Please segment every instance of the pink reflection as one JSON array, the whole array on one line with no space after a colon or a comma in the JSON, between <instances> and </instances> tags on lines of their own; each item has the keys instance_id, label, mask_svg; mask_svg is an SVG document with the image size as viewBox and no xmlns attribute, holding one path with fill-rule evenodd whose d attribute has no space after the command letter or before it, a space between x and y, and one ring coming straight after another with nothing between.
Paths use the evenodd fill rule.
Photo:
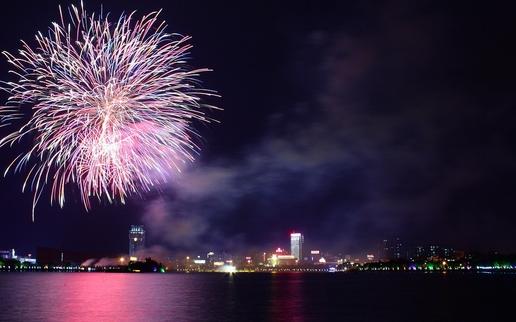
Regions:
<instances>
[{"instance_id":1,"label":"pink reflection","mask_svg":"<svg viewBox=\"0 0 516 322\"><path fill-rule=\"evenodd\" d=\"M38 278L38 284L46 289L33 295L31 303L21 312L20 317L29 316L34 317L35 311L42 321L165 321L203 320L202 312L197 309L202 306L203 297L198 294L200 288L196 281L183 275L159 274L67 273L44 273L44 279Z\"/></svg>"},{"instance_id":2,"label":"pink reflection","mask_svg":"<svg viewBox=\"0 0 516 322\"><path fill-rule=\"evenodd\" d=\"M302 286L302 274L292 273L272 274L271 289L270 321L293 321L297 322L304 321L304 314L303 310L304 306L304 298Z\"/></svg>"}]
</instances>

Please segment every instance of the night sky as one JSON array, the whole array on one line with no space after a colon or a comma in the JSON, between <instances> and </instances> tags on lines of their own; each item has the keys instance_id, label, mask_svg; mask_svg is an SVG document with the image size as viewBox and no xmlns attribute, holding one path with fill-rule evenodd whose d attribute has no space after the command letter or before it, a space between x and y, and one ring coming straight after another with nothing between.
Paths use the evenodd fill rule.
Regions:
<instances>
[{"instance_id":1,"label":"night sky","mask_svg":"<svg viewBox=\"0 0 516 322\"><path fill-rule=\"evenodd\" d=\"M289 231L303 231L308 247L353 254L376 249L382 239L398 236L408 245L436 243L467 250L516 252L516 25L515 8L500 2L458 4L447 1L354 2L287 1L243 1L236 3L217 1L103 1L104 9L115 16L135 10L142 14L162 8L169 31L193 36L192 66L215 69L202 77L204 87L217 90L223 97L206 101L225 110L211 113L221 124L195 125L203 137L201 157L176 181L142 198L133 198L126 206L102 203L86 213L77 194L69 195L64 209L49 205L48 196L37 205L35 223L31 221L32 193L20 193L24 177L12 174L0 181L0 249L13 248L32 253L39 245L111 255L126 252L129 224L144 224L148 232L147 246L157 245L170 251L267 249L287 245ZM0 49L15 53L22 38L32 44L36 30L45 31L51 22L58 19L58 1L12 1L3 4L0 16ZM0 166L4 169L17 154L16 149L2 148ZM0 64L0 79L11 80L4 58ZM101 1L84 1L88 11L97 11Z\"/></svg>"}]
</instances>

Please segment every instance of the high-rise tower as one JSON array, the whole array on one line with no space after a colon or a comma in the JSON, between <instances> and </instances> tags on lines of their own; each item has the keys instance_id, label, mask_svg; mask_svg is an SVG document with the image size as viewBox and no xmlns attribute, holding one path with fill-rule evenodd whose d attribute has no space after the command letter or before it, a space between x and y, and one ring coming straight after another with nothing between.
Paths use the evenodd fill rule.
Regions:
<instances>
[{"instance_id":1,"label":"high-rise tower","mask_svg":"<svg viewBox=\"0 0 516 322\"><path fill-rule=\"evenodd\" d=\"M291 233L290 237L291 239L291 255L295 257L297 261L298 260L302 260L303 258L303 248L304 236L300 233Z\"/></svg>"},{"instance_id":2,"label":"high-rise tower","mask_svg":"<svg viewBox=\"0 0 516 322\"><path fill-rule=\"evenodd\" d=\"M145 248L145 231L142 225L131 225L129 232L129 256L132 257L137 257L137 253Z\"/></svg>"}]
</instances>

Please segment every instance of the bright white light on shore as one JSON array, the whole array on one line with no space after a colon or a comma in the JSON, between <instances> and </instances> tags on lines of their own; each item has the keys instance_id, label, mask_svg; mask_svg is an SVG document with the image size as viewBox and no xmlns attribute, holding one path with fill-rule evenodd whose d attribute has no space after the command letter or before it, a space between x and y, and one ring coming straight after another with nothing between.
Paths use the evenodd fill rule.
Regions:
<instances>
[{"instance_id":1,"label":"bright white light on shore","mask_svg":"<svg viewBox=\"0 0 516 322\"><path fill-rule=\"evenodd\" d=\"M236 271L236 267L232 265L224 265L226 266L222 266L222 271L226 273L235 273Z\"/></svg>"}]
</instances>

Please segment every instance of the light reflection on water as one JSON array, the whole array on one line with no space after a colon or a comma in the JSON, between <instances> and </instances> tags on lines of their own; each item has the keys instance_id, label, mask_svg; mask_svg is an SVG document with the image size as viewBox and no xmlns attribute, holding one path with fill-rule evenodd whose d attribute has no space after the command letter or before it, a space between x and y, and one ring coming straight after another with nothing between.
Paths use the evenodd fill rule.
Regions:
<instances>
[{"instance_id":1,"label":"light reflection on water","mask_svg":"<svg viewBox=\"0 0 516 322\"><path fill-rule=\"evenodd\" d=\"M0 321L243 321L440 321L496 321L498 317L510 312L511 306L509 302L516 289L516 277L510 276L473 274L469 275L435 274L329 274L135 274L110 273L0 273Z\"/></svg>"},{"instance_id":2,"label":"light reflection on water","mask_svg":"<svg viewBox=\"0 0 516 322\"><path fill-rule=\"evenodd\" d=\"M206 282L193 275L159 274L120 274L98 273L9 273L0 275L0 294L9 294L1 306L6 307L12 319L20 321L166 321L204 320L204 308L206 304Z\"/></svg>"}]
</instances>

